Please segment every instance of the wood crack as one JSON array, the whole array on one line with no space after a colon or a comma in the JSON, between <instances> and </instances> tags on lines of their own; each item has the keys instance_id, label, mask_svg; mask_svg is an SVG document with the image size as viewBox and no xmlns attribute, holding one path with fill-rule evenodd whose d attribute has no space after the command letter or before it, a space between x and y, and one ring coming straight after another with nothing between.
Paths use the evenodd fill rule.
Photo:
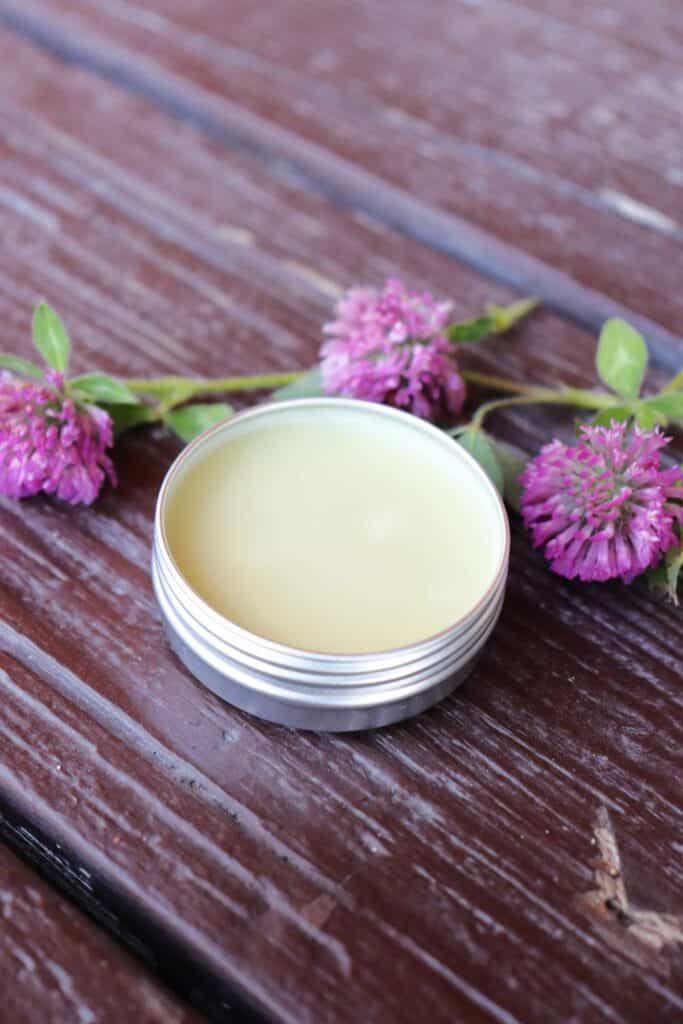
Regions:
<instances>
[{"instance_id":1,"label":"wood crack","mask_svg":"<svg viewBox=\"0 0 683 1024\"><path fill-rule=\"evenodd\" d=\"M598 810L593 837L600 853L595 862L595 880L598 888L577 896L575 903L578 909L589 918L592 926L605 943L638 966L651 970L664 977L670 975L670 962L663 954L665 947L683 945L683 918L676 915L635 909L630 904L623 875L617 839L606 807L602 806Z\"/></svg>"}]
</instances>

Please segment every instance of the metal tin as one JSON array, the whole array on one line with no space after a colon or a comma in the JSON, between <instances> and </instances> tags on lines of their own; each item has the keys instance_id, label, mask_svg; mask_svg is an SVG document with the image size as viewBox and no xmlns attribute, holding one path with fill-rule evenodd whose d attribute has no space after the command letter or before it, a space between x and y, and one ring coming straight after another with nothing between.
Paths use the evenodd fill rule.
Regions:
<instances>
[{"instance_id":1,"label":"metal tin","mask_svg":"<svg viewBox=\"0 0 683 1024\"><path fill-rule=\"evenodd\" d=\"M509 556L509 526L502 501L485 473L464 449L441 431L419 419L385 406L342 399L314 398L261 406L236 415L202 434L182 452L169 471L161 487L156 510L152 570L155 589L170 645L192 674L223 699L255 715L290 727L334 731L359 730L383 726L417 714L441 699L466 680L500 614L506 582ZM468 613L439 634L407 647L367 654L320 654L282 645L256 635L221 616L194 591L175 564L165 529L166 511L181 473L214 446L229 441L236 425L248 418L287 417L290 411L305 406L310 410L330 406L356 412L359 416L399 418L404 426L423 433L434 443L448 448L453 458L468 461L483 495L496 507L503 555L484 596Z\"/></svg>"}]
</instances>

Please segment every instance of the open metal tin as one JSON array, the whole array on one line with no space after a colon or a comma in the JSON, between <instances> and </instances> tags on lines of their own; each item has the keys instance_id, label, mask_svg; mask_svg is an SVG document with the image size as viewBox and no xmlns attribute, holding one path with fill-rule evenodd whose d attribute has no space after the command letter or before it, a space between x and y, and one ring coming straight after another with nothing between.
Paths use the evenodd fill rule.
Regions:
<instances>
[{"instance_id":1,"label":"open metal tin","mask_svg":"<svg viewBox=\"0 0 683 1024\"><path fill-rule=\"evenodd\" d=\"M171 467L160 490L156 511L152 570L155 589L170 644L193 675L224 700L258 716L290 727L334 731L360 730L383 726L416 714L440 700L465 680L475 663L500 614L506 584L509 555L509 527L503 503L486 474L463 448L442 432L420 419L381 405L342 399L316 398L264 405L236 415L205 432L185 449ZM189 468L217 446L230 443L236 432L261 421L283 422L303 408L311 415L331 407L355 417L365 417L375 429L387 418L421 434L427 443L446 447L450 458L468 463L468 480L492 515L491 522L500 556L480 599L445 630L405 647L362 654L314 653L275 642L251 632L224 617L201 598L177 566L166 529L167 513L179 481ZM193 524L193 529L202 529L201 521Z\"/></svg>"}]
</instances>

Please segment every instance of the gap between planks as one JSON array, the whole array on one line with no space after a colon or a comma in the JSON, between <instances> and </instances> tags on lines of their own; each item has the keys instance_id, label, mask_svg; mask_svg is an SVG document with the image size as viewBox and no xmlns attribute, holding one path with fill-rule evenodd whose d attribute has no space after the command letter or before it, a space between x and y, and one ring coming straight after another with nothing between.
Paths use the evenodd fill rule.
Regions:
<instances>
[{"instance_id":1,"label":"gap between planks","mask_svg":"<svg viewBox=\"0 0 683 1024\"><path fill-rule=\"evenodd\" d=\"M267 1024L266 1019L239 999L167 932L159 929L122 896L84 866L70 850L54 842L15 808L3 801L0 805L0 842L4 841L24 861L71 903L75 905L147 968L161 984L216 1024Z\"/></svg>"},{"instance_id":2,"label":"gap between planks","mask_svg":"<svg viewBox=\"0 0 683 1024\"><path fill-rule=\"evenodd\" d=\"M265 165L272 174L293 178L341 208L354 210L517 291L537 296L550 311L596 334L605 320L616 315L628 320L646 335L653 363L664 371L677 372L680 368L682 340L661 325L596 290L580 284L565 273L459 217L433 207L354 164L246 110L148 62L144 57L121 47L113 48L108 41L88 31L75 40L48 13L32 14L13 5L0 3L0 24L66 63L74 64L153 104L170 116L189 123L225 148L245 152Z\"/></svg>"}]
</instances>

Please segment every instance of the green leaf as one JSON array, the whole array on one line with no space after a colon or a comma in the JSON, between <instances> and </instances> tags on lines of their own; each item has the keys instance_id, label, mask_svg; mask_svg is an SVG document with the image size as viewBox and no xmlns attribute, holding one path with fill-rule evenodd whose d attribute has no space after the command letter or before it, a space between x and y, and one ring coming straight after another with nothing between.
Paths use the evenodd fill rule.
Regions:
<instances>
[{"instance_id":1,"label":"green leaf","mask_svg":"<svg viewBox=\"0 0 683 1024\"><path fill-rule=\"evenodd\" d=\"M115 435L118 436L126 430L142 425L156 422L158 417L155 408L144 403L139 402L135 404L100 403L100 407L110 415L113 421Z\"/></svg>"},{"instance_id":2,"label":"green leaf","mask_svg":"<svg viewBox=\"0 0 683 1024\"><path fill-rule=\"evenodd\" d=\"M633 407L630 405L615 405L599 411L593 418L592 423L595 425L609 426L612 420L619 422L628 420L633 414Z\"/></svg>"},{"instance_id":3,"label":"green leaf","mask_svg":"<svg viewBox=\"0 0 683 1024\"><path fill-rule=\"evenodd\" d=\"M495 455L503 474L503 495L507 505L516 512L520 511L522 487L519 479L529 459L526 453L514 446L489 436L489 440L494 449Z\"/></svg>"},{"instance_id":4,"label":"green leaf","mask_svg":"<svg viewBox=\"0 0 683 1024\"><path fill-rule=\"evenodd\" d=\"M641 426L652 426L659 425L666 426L670 421L683 421L683 391L669 391L640 401L636 408L636 418Z\"/></svg>"},{"instance_id":5,"label":"green leaf","mask_svg":"<svg viewBox=\"0 0 683 1024\"><path fill-rule=\"evenodd\" d=\"M232 407L224 403L197 403L167 412L163 419L165 424L169 427L184 441L188 442L208 428L225 419L233 413Z\"/></svg>"},{"instance_id":6,"label":"green leaf","mask_svg":"<svg viewBox=\"0 0 683 1024\"><path fill-rule=\"evenodd\" d=\"M325 394L322 384L322 376L320 366L315 366L301 377L294 381L274 391L270 397L272 401L281 401L309 397L318 397Z\"/></svg>"},{"instance_id":7,"label":"green leaf","mask_svg":"<svg viewBox=\"0 0 683 1024\"><path fill-rule=\"evenodd\" d=\"M43 378L43 372L39 367L32 363L19 357L9 354L0 354L0 367L8 369L17 374L34 378L39 379Z\"/></svg>"},{"instance_id":8,"label":"green leaf","mask_svg":"<svg viewBox=\"0 0 683 1024\"><path fill-rule=\"evenodd\" d=\"M56 370L65 372L68 367L70 344L68 334L61 320L54 310L45 303L40 303L33 314L33 336L34 344L49 366Z\"/></svg>"},{"instance_id":9,"label":"green leaf","mask_svg":"<svg viewBox=\"0 0 683 1024\"><path fill-rule=\"evenodd\" d=\"M133 392L121 381L111 376L101 373L92 373L79 376L69 381L69 390L81 392L86 399L94 403L105 403L134 405L139 404L139 401Z\"/></svg>"},{"instance_id":10,"label":"green leaf","mask_svg":"<svg viewBox=\"0 0 683 1024\"><path fill-rule=\"evenodd\" d=\"M482 430L466 427L455 436L455 440L474 458L485 471L500 493L504 493L504 477L503 470L499 462L491 439Z\"/></svg>"},{"instance_id":11,"label":"green leaf","mask_svg":"<svg viewBox=\"0 0 683 1024\"><path fill-rule=\"evenodd\" d=\"M500 333L507 330L524 317L536 308L539 304L538 300L534 298L524 298L504 307L493 304L489 305L487 312L494 322L494 333Z\"/></svg>"},{"instance_id":12,"label":"green leaf","mask_svg":"<svg viewBox=\"0 0 683 1024\"><path fill-rule=\"evenodd\" d=\"M677 391L683 389L683 370L681 370L669 381L663 390L664 392Z\"/></svg>"},{"instance_id":13,"label":"green leaf","mask_svg":"<svg viewBox=\"0 0 683 1024\"><path fill-rule=\"evenodd\" d=\"M651 429L657 426L666 426L671 422L683 422L683 391L665 391L656 395L635 401L627 405L617 405L600 411L593 419L594 424L607 425L612 419L621 421L633 416L639 426L645 429Z\"/></svg>"},{"instance_id":14,"label":"green leaf","mask_svg":"<svg viewBox=\"0 0 683 1024\"><path fill-rule=\"evenodd\" d=\"M638 426L645 430L651 430L656 427L666 425L667 419L655 410L644 405L636 404L634 408L634 419Z\"/></svg>"},{"instance_id":15,"label":"green leaf","mask_svg":"<svg viewBox=\"0 0 683 1024\"><path fill-rule=\"evenodd\" d=\"M648 359L647 347L641 335L626 322L618 318L612 318L605 323L600 335L596 358L597 369L602 381L623 399L636 399L639 394Z\"/></svg>"},{"instance_id":16,"label":"green leaf","mask_svg":"<svg viewBox=\"0 0 683 1024\"><path fill-rule=\"evenodd\" d=\"M476 342L487 337L493 332L495 325L495 319L491 316L481 316L468 320L454 323L448 326L446 332L449 339L452 343L457 344Z\"/></svg>"},{"instance_id":17,"label":"green leaf","mask_svg":"<svg viewBox=\"0 0 683 1024\"><path fill-rule=\"evenodd\" d=\"M658 566L647 573L649 586L654 590L662 593L666 596L677 606L679 602L678 595L679 578L683 567L683 539L680 544L667 552Z\"/></svg>"},{"instance_id":18,"label":"green leaf","mask_svg":"<svg viewBox=\"0 0 683 1024\"><path fill-rule=\"evenodd\" d=\"M517 301L508 306L500 306L493 304L489 306L485 315L452 324L446 328L446 333L450 341L455 344L472 343L482 340L491 335L506 331L538 305L538 301L532 298L528 298Z\"/></svg>"}]
</instances>

